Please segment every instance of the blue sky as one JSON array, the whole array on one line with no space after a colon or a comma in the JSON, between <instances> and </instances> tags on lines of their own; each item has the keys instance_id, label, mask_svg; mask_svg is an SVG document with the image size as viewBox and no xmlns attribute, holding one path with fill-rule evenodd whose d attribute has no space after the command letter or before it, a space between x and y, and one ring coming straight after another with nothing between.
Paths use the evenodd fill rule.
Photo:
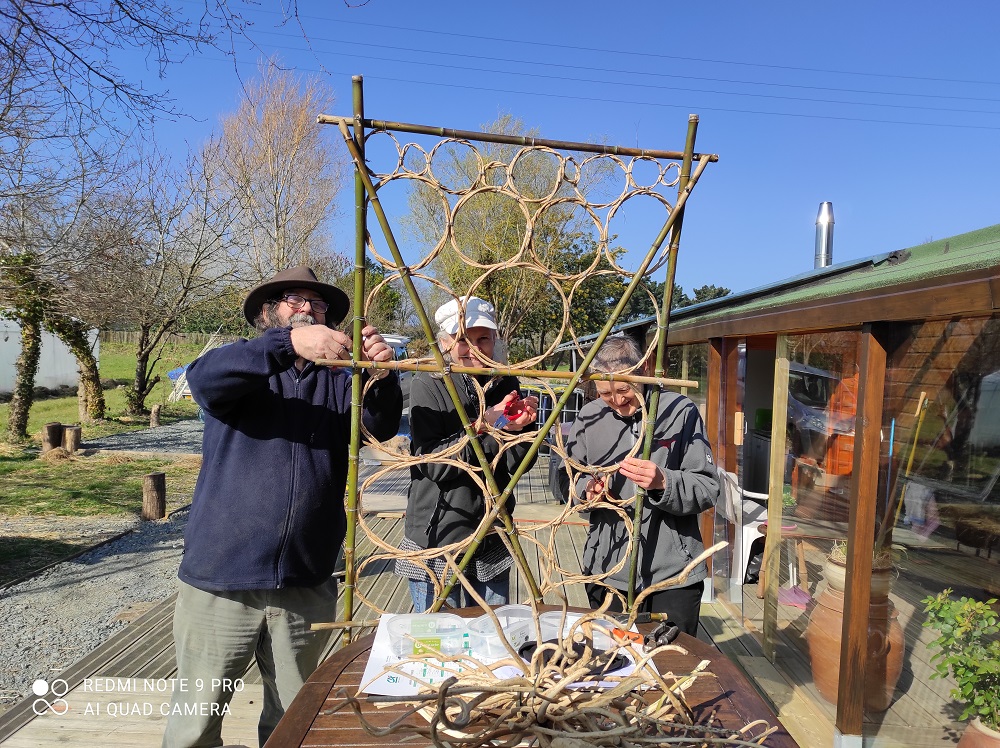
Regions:
<instances>
[{"instance_id":1,"label":"blue sky","mask_svg":"<svg viewBox=\"0 0 1000 748\"><path fill-rule=\"evenodd\" d=\"M259 56L277 53L289 67L324 75L338 96L338 114L350 114L350 75L363 74L368 117L475 130L507 111L539 129L541 137L569 140L605 139L622 145L680 150L689 112L701 116L697 150L720 154L693 194L686 217L677 279L686 289L710 283L741 291L809 270L813 262L815 219L820 201L833 201L836 218L834 260L838 262L885 252L999 223L996 181L1000 168L1000 49L995 40L1000 8L993 2L910 3L698 2L475 2L371 0L365 5L299 0L299 12L309 43L294 20L284 24L275 0L264 0L246 11L258 49L237 45L240 74L251 78ZM169 69L163 83L191 118L157 125L156 136L167 150L204 140L221 115L236 108L241 83L232 62L211 51ZM637 218L621 233L624 245L646 249L661 223ZM338 250L352 247L352 229L346 221L337 229Z\"/></svg>"}]
</instances>

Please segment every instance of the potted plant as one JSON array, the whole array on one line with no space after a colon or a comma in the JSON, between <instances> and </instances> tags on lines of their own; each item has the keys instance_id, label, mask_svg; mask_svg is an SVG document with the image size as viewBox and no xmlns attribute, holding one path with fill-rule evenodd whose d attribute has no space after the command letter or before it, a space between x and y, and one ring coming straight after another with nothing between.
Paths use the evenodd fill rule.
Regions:
<instances>
[{"instance_id":1,"label":"potted plant","mask_svg":"<svg viewBox=\"0 0 1000 748\"><path fill-rule=\"evenodd\" d=\"M936 630L941 635L927 646L937 650L930 659L938 671L930 678L943 678L951 675L956 685L951 694L953 698L966 704L960 719L975 718L958 744L963 748L979 746L1000 746L1000 616L995 607L997 598L982 602L964 596L956 600L951 597L953 591L949 588L934 596L923 599L927 618L922 625Z\"/></svg>"}]
</instances>

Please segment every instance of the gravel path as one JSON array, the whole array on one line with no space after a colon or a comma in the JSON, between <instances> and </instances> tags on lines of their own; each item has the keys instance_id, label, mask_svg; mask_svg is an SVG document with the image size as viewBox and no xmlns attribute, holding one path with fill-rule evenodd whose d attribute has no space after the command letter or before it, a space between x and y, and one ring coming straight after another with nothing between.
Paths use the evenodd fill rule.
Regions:
<instances>
[{"instance_id":1,"label":"gravel path","mask_svg":"<svg viewBox=\"0 0 1000 748\"><path fill-rule=\"evenodd\" d=\"M204 424L197 420L185 420L173 424L132 432L127 432L83 442L81 446L87 449L120 450L146 452L161 452L201 454Z\"/></svg>"},{"instance_id":2,"label":"gravel path","mask_svg":"<svg viewBox=\"0 0 1000 748\"><path fill-rule=\"evenodd\" d=\"M0 591L0 641L4 641L4 656L0 666L0 710L29 695L32 682L38 678L49 679L84 656L145 611L174 592L183 543L182 536L188 513L186 508L161 521L143 523L127 535L46 570L39 575Z\"/></svg>"},{"instance_id":3,"label":"gravel path","mask_svg":"<svg viewBox=\"0 0 1000 748\"><path fill-rule=\"evenodd\" d=\"M33 535L92 537L96 543L110 535L131 530L128 534L53 567L25 581L0 590L0 639L3 655L0 664L0 713L30 693L31 685L38 678L48 679L77 661L144 612L174 592L188 510L183 508L162 521L142 522L136 517L56 518L43 517L25 518ZM197 421L187 421L84 443L87 449L111 449L146 452L201 452L202 424Z\"/></svg>"}]
</instances>

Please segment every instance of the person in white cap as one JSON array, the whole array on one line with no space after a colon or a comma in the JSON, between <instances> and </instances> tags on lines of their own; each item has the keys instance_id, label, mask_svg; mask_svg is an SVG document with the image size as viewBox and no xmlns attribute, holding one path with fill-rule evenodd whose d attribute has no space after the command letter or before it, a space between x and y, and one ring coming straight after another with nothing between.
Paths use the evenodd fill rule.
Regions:
<instances>
[{"instance_id":1,"label":"person in white cap","mask_svg":"<svg viewBox=\"0 0 1000 748\"><path fill-rule=\"evenodd\" d=\"M412 466L403 540L399 549L406 551L441 548L472 537L486 514L485 496L467 469L431 460ZM491 381L488 375L475 375L475 380L485 388L485 410L480 412L478 393L472 376L450 372L465 411L475 423L482 448L491 464L500 452L500 443L489 432L493 428L516 433L536 425L538 397L521 398L518 380L510 375ZM438 343L447 360L456 365L482 368L487 365L475 353L493 360L497 342L497 327L493 305L481 298L469 296L450 301L437 309ZM460 418L446 387L443 374L417 373L411 383L410 406L411 452L414 456L431 455L453 448L466 437ZM481 545L464 575L490 606L508 603L511 559L500 537L492 532ZM423 612L433 605L436 587L422 566L402 558L396 562L396 573L407 578L415 612ZM494 469L498 486L504 490L513 471L526 455L529 446L522 442L506 450ZM473 598L456 584L446 602L453 608L476 604ZM472 445L468 443L450 458L479 468ZM446 583L449 577L443 556L427 562L437 579ZM515 500L513 493L507 503L507 512L513 512ZM509 413L504 410L514 402Z\"/></svg>"}]
</instances>

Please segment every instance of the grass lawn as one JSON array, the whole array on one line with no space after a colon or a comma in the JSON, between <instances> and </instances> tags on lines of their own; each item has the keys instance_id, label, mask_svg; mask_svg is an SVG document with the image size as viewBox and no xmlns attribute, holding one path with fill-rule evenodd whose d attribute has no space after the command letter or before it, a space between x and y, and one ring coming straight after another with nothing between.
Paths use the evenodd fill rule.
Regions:
<instances>
[{"instance_id":1,"label":"grass lawn","mask_svg":"<svg viewBox=\"0 0 1000 748\"><path fill-rule=\"evenodd\" d=\"M176 343L168 346L154 371L162 377L145 401L148 407L162 403L161 423L165 424L196 417L199 408L190 400L167 404L166 400L173 386L165 373L191 361L201 352L202 346L185 343ZM107 408L105 421L83 426L83 441L126 431L140 430L149 426L147 416L130 417L125 415L125 394L122 388L105 390ZM37 446L41 445L41 430L44 424L51 422L70 424L79 423L78 404L75 397L41 399L34 402L29 415L28 432L31 443ZM130 346L109 343L101 345L100 372L102 380L131 381L134 376L135 364L134 352ZM6 434L9 404L0 404L0 434Z\"/></svg>"},{"instance_id":2,"label":"grass lawn","mask_svg":"<svg viewBox=\"0 0 1000 748\"><path fill-rule=\"evenodd\" d=\"M141 511L143 479L148 472L166 472L168 512L189 503L201 462L200 456L188 455L165 456L161 458L136 458L126 454L102 453L87 456L79 455L57 459L39 457L36 450L10 446L0 446L0 555L0 583L15 579L73 554L109 537L81 531L77 522L76 530L60 528L59 524L36 521L59 517L93 517L99 515L138 515Z\"/></svg>"},{"instance_id":3,"label":"grass lawn","mask_svg":"<svg viewBox=\"0 0 1000 748\"><path fill-rule=\"evenodd\" d=\"M81 540L76 542L36 537L12 537L0 536L0 584L7 583L27 575L52 563L59 561L87 548L93 543L93 539Z\"/></svg>"},{"instance_id":4,"label":"grass lawn","mask_svg":"<svg viewBox=\"0 0 1000 748\"><path fill-rule=\"evenodd\" d=\"M123 454L106 453L60 459L40 458L36 448L41 444L41 427L47 422L79 423L77 397L37 399L30 410L28 430L31 443L22 447L0 444L0 583L17 578L73 554L107 538L61 528L43 520L54 517L84 518L105 515L136 515L141 511L143 477L150 472L166 472L168 512L189 502L200 465L200 457L178 455L139 459ZM197 417L197 407L193 402L165 403L173 385L165 373L192 360L201 352L202 346L178 342L167 347L155 370L162 378L146 400L147 407L162 403L161 424ZM148 428L148 416L126 417L124 390L118 387L106 390L107 418L100 423L83 425L83 441L117 433ZM103 343L99 363L102 380L132 381L136 356L130 345ZM9 405L0 403L0 438L6 433Z\"/></svg>"},{"instance_id":5,"label":"grass lawn","mask_svg":"<svg viewBox=\"0 0 1000 748\"><path fill-rule=\"evenodd\" d=\"M46 515L75 516L137 514L141 511L143 479L147 473L164 472L167 476L167 511L186 504L190 499L201 462L200 456L190 455L165 456L161 458L137 457L126 454L103 452L89 456L77 455L54 459L38 456L34 450L7 447L0 451L0 482L4 487L0 500L0 515Z\"/></svg>"}]
</instances>

